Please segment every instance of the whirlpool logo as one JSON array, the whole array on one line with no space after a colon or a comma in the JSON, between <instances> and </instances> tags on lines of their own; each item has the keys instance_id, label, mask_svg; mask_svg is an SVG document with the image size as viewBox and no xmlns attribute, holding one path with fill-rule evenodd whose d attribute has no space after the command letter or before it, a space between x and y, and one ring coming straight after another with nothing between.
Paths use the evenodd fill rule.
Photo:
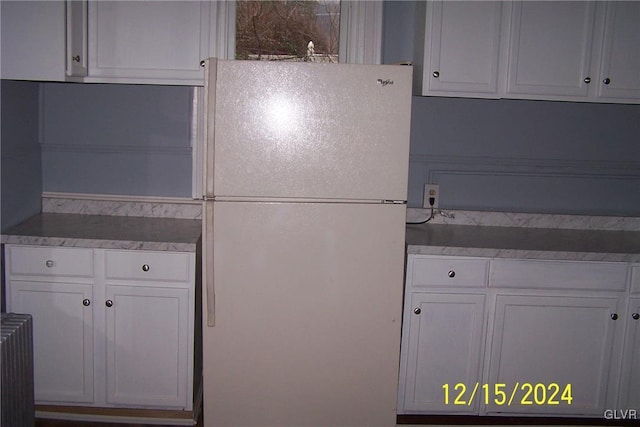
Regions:
<instances>
[{"instance_id":1,"label":"whirlpool logo","mask_svg":"<svg viewBox=\"0 0 640 427\"><path fill-rule=\"evenodd\" d=\"M606 409L603 414L605 419L610 420L634 420L638 419L637 409Z\"/></svg>"}]
</instances>

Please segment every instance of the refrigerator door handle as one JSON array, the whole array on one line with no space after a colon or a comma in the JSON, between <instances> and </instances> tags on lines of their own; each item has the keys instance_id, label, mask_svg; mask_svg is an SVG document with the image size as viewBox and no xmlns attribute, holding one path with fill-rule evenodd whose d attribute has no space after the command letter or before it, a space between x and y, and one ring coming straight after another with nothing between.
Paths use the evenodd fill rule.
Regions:
<instances>
[{"instance_id":1,"label":"refrigerator door handle","mask_svg":"<svg viewBox=\"0 0 640 427\"><path fill-rule=\"evenodd\" d=\"M208 327L215 327L215 297L214 268L213 211L213 203L205 200L202 207L202 217L203 215L202 228L203 243L202 252L202 279L204 287L205 305L205 314Z\"/></svg>"},{"instance_id":2,"label":"refrigerator door handle","mask_svg":"<svg viewBox=\"0 0 640 427\"><path fill-rule=\"evenodd\" d=\"M217 58L210 58L205 61L205 70L204 87L205 99L203 132L204 136L203 153L203 183L204 195L212 197L214 194L214 182L215 144L215 122L216 116L215 112L216 98L217 68Z\"/></svg>"}]
</instances>

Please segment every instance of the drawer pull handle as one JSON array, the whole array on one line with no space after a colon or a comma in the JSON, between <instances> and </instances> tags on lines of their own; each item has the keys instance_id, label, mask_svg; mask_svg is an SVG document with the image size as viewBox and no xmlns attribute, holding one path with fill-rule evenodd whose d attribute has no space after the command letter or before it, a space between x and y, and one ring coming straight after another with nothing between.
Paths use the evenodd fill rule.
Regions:
<instances>
[{"instance_id":1,"label":"drawer pull handle","mask_svg":"<svg viewBox=\"0 0 640 427\"><path fill-rule=\"evenodd\" d=\"M82 303L83 303L83 306L89 306L91 303L89 299L84 299Z\"/></svg>"},{"instance_id":2,"label":"drawer pull handle","mask_svg":"<svg viewBox=\"0 0 640 427\"><path fill-rule=\"evenodd\" d=\"M448 275L449 278L454 278L456 274L454 270L449 270Z\"/></svg>"},{"instance_id":3,"label":"drawer pull handle","mask_svg":"<svg viewBox=\"0 0 640 427\"><path fill-rule=\"evenodd\" d=\"M612 313L610 316L612 320L617 320L618 318L618 314L616 313Z\"/></svg>"},{"instance_id":4,"label":"drawer pull handle","mask_svg":"<svg viewBox=\"0 0 640 427\"><path fill-rule=\"evenodd\" d=\"M421 312L421 308L417 307L419 308L416 308L413 310L416 315L420 314Z\"/></svg>"},{"instance_id":5,"label":"drawer pull handle","mask_svg":"<svg viewBox=\"0 0 640 427\"><path fill-rule=\"evenodd\" d=\"M45 267L52 268L54 265L54 261L52 260L46 260L45 265L47 266Z\"/></svg>"},{"instance_id":6,"label":"drawer pull handle","mask_svg":"<svg viewBox=\"0 0 640 427\"><path fill-rule=\"evenodd\" d=\"M107 300L105 303L106 307L112 307L113 305L113 301L111 300Z\"/></svg>"},{"instance_id":7,"label":"drawer pull handle","mask_svg":"<svg viewBox=\"0 0 640 427\"><path fill-rule=\"evenodd\" d=\"M148 264L144 264L143 266L142 264L142 269L144 272L148 272L150 270L150 266Z\"/></svg>"},{"instance_id":8,"label":"drawer pull handle","mask_svg":"<svg viewBox=\"0 0 640 427\"><path fill-rule=\"evenodd\" d=\"M632 317L635 320L639 320L640 318L640 314L638 313L634 313L633 312Z\"/></svg>"}]
</instances>

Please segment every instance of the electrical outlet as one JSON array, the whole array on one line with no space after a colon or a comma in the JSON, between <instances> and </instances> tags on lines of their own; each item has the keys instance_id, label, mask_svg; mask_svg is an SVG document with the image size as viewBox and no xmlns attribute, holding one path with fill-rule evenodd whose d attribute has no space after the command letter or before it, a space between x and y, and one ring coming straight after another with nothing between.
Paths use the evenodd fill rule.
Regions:
<instances>
[{"instance_id":1,"label":"electrical outlet","mask_svg":"<svg viewBox=\"0 0 640 427\"><path fill-rule=\"evenodd\" d=\"M431 209L431 208L435 209L439 207L439 185L435 184L425 184L424 186L423 207L426 208ZM433 203L430 202L433 201Z\"/></svg>"}]
</instances>

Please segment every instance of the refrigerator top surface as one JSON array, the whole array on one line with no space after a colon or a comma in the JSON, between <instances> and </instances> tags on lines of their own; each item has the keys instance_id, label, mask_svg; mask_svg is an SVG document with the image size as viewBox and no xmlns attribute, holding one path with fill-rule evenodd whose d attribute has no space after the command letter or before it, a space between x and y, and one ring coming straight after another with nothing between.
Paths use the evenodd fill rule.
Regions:
<instances>
[{"instance_id":1,"label":"refrigerator top surface","mask_svg":"<svg viewBox=\"0 0 640 427\"><path fill-rule=\"evenodd\" d=\"M411 106L411 68L404 66L284 63L269 63L253 61L217 61L217 66L209 72L208 90L208 131L206 196L240 198L289 198L367 200L406 200Z\"/></svg>"}]
</instances>

